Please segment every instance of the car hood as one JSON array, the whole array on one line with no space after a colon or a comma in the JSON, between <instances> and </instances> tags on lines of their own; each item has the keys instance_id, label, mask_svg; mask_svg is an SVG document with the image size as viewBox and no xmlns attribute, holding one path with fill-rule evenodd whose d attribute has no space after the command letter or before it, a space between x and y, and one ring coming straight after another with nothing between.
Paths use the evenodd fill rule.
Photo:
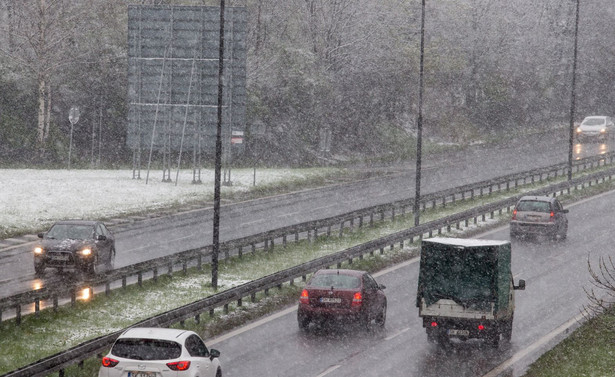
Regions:
<instances>
[{"instance_id":1,"label":"car hood","mask_svg":"<svg viewBox=\"0 0 615 377\"><path fill-rule=\"evenodd\" d=\"M607 127L604 124L602 125L581 125L579 128L583 131L599 131Z\"/></svg>"},{"instance_id":2,"label":"car hood","mask_svg":"<svg viewBox=\"0 0 615 377\"><path fill-rule=\"evenodd\" d=\"M42 243L42 247L47 250L62 251L76 251L86 246L94 246L94 240L67 239L58 240L54 239L45 239Z\"/></svg>"}]
</instances>

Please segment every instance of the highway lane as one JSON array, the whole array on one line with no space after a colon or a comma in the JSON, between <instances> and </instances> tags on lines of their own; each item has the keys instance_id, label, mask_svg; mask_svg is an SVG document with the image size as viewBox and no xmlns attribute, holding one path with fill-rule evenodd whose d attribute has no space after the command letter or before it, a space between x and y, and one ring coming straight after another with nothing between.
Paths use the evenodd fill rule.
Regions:
<instances>
[{"instance_id":1,"label":"highway lane","mask_svg":"<svg viewBox=\"0 0 615 377\"><path fill-rule=\"evenodd\" d=\"M220 337L206 341L209 346L221 350L225 377L253 376L335 377L358 376L480 376L485 375L520 376L531 362L565 335L561 326L576 326L582 307L588 303L583 287L590 287L590 278L587 268L588 258L594 265L600 256L612 254L613 237L608 227L615 219L615 191L570 205L568 240L557 242L542 240L513 241L512 266L516 282L521 277L527 281L526 291L516 291L516 307L512 341L495 349L480 342L458 343L444 350L428 342L415 305L418 270L418 258L375 275L377 280L387 286L388 316L385 329L366 332L351 328L332 331L317 331L306 334L299 331L296 320L296 306L292 307ZM509 239L507 226L482 234L480 238L497 239ZM517 362L501 367L502 374L489 372L512 358Z\"/></svg>"},{"instance_id":2,"label":"highway lane","mask_svg":"<svg viewBox=\"0 0 615 377\"><path fill-rule=\"evenodd\" d=\"M296 223L332 216L370 206L413 197L415 192L414 165L404 164L395 167L400 173L388 177L306 191L223 206L221 210L221 241L237 238ZM533 135L496 146L490 145L474 147L425 158L421 192L427 193L507 174L566 161L567 155L565 132L559 132L557 137L550 135L537 136ZM213 212L211 207L165 218L143 221L138 228L117 233L117 247L116 268L188 249L211 245ZM32 243L0 251L0 264L2 271L0 282L0 298L35 288L82 278L74 274L58 274L51 268L42 279L34 277L31 252ZM590 144L578 153L599 153ZM602 148L608 151L611 145Z\"/></svg>"}]
</instances>

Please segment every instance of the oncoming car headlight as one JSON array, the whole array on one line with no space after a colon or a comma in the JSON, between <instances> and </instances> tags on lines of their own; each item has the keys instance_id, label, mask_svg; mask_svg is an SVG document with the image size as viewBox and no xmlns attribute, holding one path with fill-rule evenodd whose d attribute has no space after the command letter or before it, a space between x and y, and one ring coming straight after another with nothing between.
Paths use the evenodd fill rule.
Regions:
<instances>
[{"instance_id":1,"label":"oncoming car headlight","mask_svg":"<svg viewBox=\"0 0 615 377\"><path fill-rule=\"evenodd\" d=\"M577 133L581 133L582 131L580 127L577 127L576 131Z\"/></svg>"},{"instance_id":2,"label":"oncoming car headlight","mask_svg":"<svg viewBox=\"0 0 615 377\"><path fill-rule=\"evenodd\" d=\"M34 252L35 254L40 255L44 253L44 249L43 248L39 246L40 247L35 247Z\"/></svg>"},{"instance_id":3,"label":"oncoming car headlight","mask_svg":"<svg viewBox=\"0 0 615 377\"><path fill-rule=\"evenodd\" d=\"M604 128L603 127L600 131L600 133L606 133L606 129Z\"/></svg>"},{"instance_id":4,"label":"oncoming car headlight","mask_svg":"<svg viewBox=\"0 0 615 377\"><path fill-rule=\"evenodd\" d=\"M85 248L80 251L80 254L84 256L88 256L92 254L92 250L89 248Z\"/></svg>"}]
</instances>

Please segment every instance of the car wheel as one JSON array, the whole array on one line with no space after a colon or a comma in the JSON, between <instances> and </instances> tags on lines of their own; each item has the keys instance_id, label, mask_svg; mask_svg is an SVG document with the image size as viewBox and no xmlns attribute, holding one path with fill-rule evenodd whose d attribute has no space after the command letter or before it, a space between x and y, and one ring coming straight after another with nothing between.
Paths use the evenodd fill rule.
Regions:
<instances>
[{"instance_id":1,"label":"car wheel","mask_svg":"<svg viewBox=\"0 0 615 377\"><path fill-rule=\"evenodd\" d=\"M498 348L500 343L500 330L498 329L495 334L493 334L489 340L491 345L495 348Z\"/></svg>"},{"instance_id":2,"label":"car wheel","mask_svg":"<svg viewBox=\"0 0 615 377\"><path fill-rule=\"evenodd\" d=\"M300 330L303 331L307 331L309 326L310 322L309 318L298 318L298 325Z\"/></svg>"},{"instance_id":3,"label":"car wheel","mask_svg":"<svg viewBox=\"0 0 615 377\"><path fill-rule=\"evenodd\" d=\"M504 325L504 331L502 332L503 338L505 341L510 342L512 337L513 317L512 315L511 317Z\"/></svg>"},{"instance_id":4,"label":"car wheel","mask_svg":"<svg viewBox=\"0 0 615 377\"><path fill-rule=\"evenodd\" d=\"M43 275L45 268L45 264L43 263L39 263L41 264L35 264L34 266L35 274L38 276Z\"/></svg>"},{"instance_id":5,"label":"car wheel","mask_svg":"<svg viewBox=\"0 0 615 377\"><path fill-rule=\"evenodd\" d=\"M85 273L91 276L95 276L97 274L98 270L98 257L96 256L93 261L89 264L85 266Z\"/></svg>"},{"instance_id":6,"label":"car wheel","mask_svg":"<svg viewBox=\"0 0 615 377\"><path fill-rule=\"evenodd\" d=\"M116 252L117 251L113 248L110 253L109 258L106 264L106 265L109 269L113 269L114 267L114 263Z\"/></svg>"},{"instance_id":7,"label":"car wheel","mask_svg":"<svg viewBox=\"0 0 615 377\"><path fill-rule=\"evenodd\" d=\"M222 377L222 372L220 368L218 368L216 372L216 377Z\"/></svg>"},{"instance_id":8,"label":"car wheel","mask_svg":"<svg viewBox=\"0 0 615 377\"><path fill-rule=\"evenodd\" d=\"M379 327L383 327L385 326L386 318L387 304L385 303L382 308L381 311L376 318L375 322Z\"/></svg>"}]
</instances>

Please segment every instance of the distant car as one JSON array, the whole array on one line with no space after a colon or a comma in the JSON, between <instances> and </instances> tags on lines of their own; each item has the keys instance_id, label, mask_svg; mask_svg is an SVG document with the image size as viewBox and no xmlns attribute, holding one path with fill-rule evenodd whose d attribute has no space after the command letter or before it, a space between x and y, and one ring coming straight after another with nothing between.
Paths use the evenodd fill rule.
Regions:
<instances>
[{"instance_id":1,"label":"distant car","mask_svg":"<svg viewBox=\"0 0 615 377\"><path fill-rule=\"evenodd\" d=\"M515 206L510 224L510 235L511 239L522 236L526 236L545 235L553 239L563 239L567 238L568 222L566 215L569 211L563 208L562 204L555 198L547 196L524 196L519 200Z\"/></svg>"},{"instance_id":2,"label":"distant car","mask_svg":"<svg viewBox=\"0 0 615 377\"><path fill-rule=\"evenodd\" d=\"M307 283L300 296L297 315L299 328L303 330L308 329L310 322L316 322L322 324L331 323L335 324L358 323L367 329L374 320L379 327L384 327L386 319L387 299L383 291L385 286L377 283L371 275L364 271L345 269L323 269L314 273Z\"/></svg>"},{"instance_id":3,"label":"distant car","mask_svg":"<svg viewBox=\"0 0 615 377\"><path fill-rule=\"evenodd\" d=\"M102 364L99 370L98 377L222 377L221 365L219 360L220 352L214 349L208 349L202 339L195 332L181 329L159 328L136 328L127 329L117 338L108 354L102 358Z\"/></svg>"},{"instance_id":4,"label":"distant car","mask_svg":"<svg viewBox=\"0 0 615 377\"><path fill-rule=\"evenodd\" d=\"M578 141L583 141L592 139L604 141L613 135L615 128L615 124L610 116L590 116L585 118L577 128L576 132Z\"/></svg>"},{"instance_id":5,"label":"distant car","mask_svg":"<svg viewBox=\"0 0 615 377\"><path fill-rule=\"evenodd\" d=\"M41 240L34 249L34 264L35 274L41 275L48 266L61 270L65 268L74 268L91 274L95 273L97 266L103 263L112 267L115 256L115 240L113 235L102 222L93 220L67 220L56 222L47 232L37 234Z\"/></svg>"}]
</instances>

